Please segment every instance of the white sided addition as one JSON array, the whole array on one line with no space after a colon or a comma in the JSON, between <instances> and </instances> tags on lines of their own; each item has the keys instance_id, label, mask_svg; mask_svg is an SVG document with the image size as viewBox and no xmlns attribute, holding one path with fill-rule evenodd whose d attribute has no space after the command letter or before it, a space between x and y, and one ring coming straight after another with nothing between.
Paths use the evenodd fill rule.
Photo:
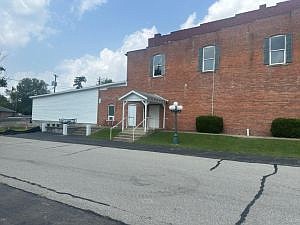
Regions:
<instances>
[{"instance_id":1,"label":"white sided addition","mask_svg":"<svg viewBox=\"0 0 300 225\"><path fill-rule=\"evenodd\" d=\"M85 88L66 91L43 95L37 96L32 96L33 101L32 110L32 121L54 121L58 122L60 118L61 119L76 119L77 123L87 123L96 124L97 122L98 93L99 87L93 87L89 88Z\"/></svg>"},{"instance_id":2,"label":"white sided addition","mask_svg":"<svg viewBox=\"0 0 300 225\"><path fill-rule=\"evenodd\" d=\"M34 96L30 96L33 100L32 111L32 120L40 122L59 122L60 119L69 120L74 120L78 123L83 124L97 124L98 104L101 102L99 98L99 91L104 90L115 87L125 86L128 84L125 82L114 82L100 85L78 89L72 89L60 92L49 94Z\"/></svg>"}]
</instances>

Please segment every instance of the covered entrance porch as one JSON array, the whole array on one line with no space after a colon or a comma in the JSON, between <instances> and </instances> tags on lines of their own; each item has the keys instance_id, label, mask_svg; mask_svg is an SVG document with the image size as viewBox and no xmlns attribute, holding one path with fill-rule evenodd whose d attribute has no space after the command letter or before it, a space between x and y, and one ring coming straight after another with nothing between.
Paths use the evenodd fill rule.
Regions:
<instances>
[{"instance_id":1,"label":"covered entrance porch","mask_svg":"<svg viewBox=\"0 0 300 225\"><path fill-rule=\"evenodd\" d=\"M139 91L132 90L118 99L122 102L122 132L125 128L130 127L135 128L139 127L143 127L145 132L150 129L165 128L165 122L166 106L167 100L160 96L159 95L147 93Z\"/></svg>"}]
</instances>

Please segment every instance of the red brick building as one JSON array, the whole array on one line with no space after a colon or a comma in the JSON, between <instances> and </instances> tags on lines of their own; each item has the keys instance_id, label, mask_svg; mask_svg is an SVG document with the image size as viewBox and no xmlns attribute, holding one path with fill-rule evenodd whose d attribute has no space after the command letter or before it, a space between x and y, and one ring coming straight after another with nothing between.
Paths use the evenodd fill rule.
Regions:
<instances>
[{"instance_id":1,"label":"red brick building","mask_svg":"<svg viewBox=\"0 0 300 225\"><path fill-rule=\"evenodd\" d=\"M178 126L179 130L195 131L195 118L200 115L216 115L224 118L224 132L230 134L246 134L246 128L250 129L250 135L270 136L270 124L274 118L281 117L300 118L300 0L290 0L268 8L264 5L257 10L240 14L234 17L204 24L194 28L176 31L166 35L157 34L154 38L149 39L147 48L135 51L128 52L127 79L127 86L106 89L100 91L101 104L99 102L98 119L98 124L107 124L107 120L121 121L124 116L124 124L136 126L146 117L150 117L147 125L154 128L173 129L173 116L167 107L175 101L183 106L183 110L179 117Z\"/></svg>"}]
</instances>

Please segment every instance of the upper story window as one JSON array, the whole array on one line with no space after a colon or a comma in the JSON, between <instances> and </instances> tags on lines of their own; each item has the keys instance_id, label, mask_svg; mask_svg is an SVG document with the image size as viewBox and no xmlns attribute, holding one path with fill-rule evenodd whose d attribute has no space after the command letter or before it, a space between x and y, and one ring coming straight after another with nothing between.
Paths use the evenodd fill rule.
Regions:
<instances>
[{"instance_id":1,"label":"upper story window","mask_svg":"<svg viewBox=\"0 0 300 225\"><path fill-rule=\"evenodd\" d=\"M274 36L269 39L269 47L270 61L270 65L281 64L285 64L286 62L286 35L277 35L279 36Z\"/></svg>"},{"instance_id":2,"label":"upper story window","mask_svg":"<svg viewBox=\"0 0 300 225\"><path fill-rule=\"evenodd\" d=\"M203 48L203 61L202 72L214 71L215 69L215 46L208 46Z\"/></svg>"},{"instance_id":3,"label":"upper story window","mask_svg":"<svg viewBox=\"0 0 300 225\"><path fill-rule=\"evenodd\" d=\"M288 35L277 35L267 38L265 38L264 51L265 51L264 62L267 65L274 65L290 63L292 62L292 38L291 34L286 34Z\"/></svg>"},{"instance_id":4,"label":"upper story window","mask_svg":"<svg viewBox=\"0 0 300 225\"><path fill-rule=\"evenodd\" d=\"M115 106L111 104L112 105L108 105L108 121L114 121L115 110Z\"/></svg>"},{"instance_id":5,"label":"upper story window","mask_svg":"<svg viewBox=\"0 0 300 225\"><path fill-rule=\"evenodd\" d=\"M219 63L219 55L220 55L218 47L214 45L210 45L199 49L199 71L204 72L212 72L218 69Z\"/></svg>"},{"instance_id":6,"label":"upper story window","mask_svg":"<svg viewBox=\"0 0 300 225\"><path fill-rule=\"evenodd\" d=\"M151 76L156 77L163 76L165 73L165 55L163 54L158 54L153 56L152 61Z\"/></svg>"}]
</instances>

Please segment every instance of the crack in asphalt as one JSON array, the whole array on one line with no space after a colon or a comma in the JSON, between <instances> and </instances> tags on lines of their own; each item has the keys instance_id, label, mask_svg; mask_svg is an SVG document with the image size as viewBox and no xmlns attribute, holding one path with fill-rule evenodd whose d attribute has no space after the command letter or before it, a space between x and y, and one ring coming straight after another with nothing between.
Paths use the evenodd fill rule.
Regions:
<instances>
[{"instance_id":1,"label":"crack in asphalt","mask_svg":"<svg viewBox=\"0 0 300 225\"><path fill-rule=\"evenodd\" d=\"M13 142L9 143L5 143L5 145L21 145L25 144L34 143L34 141L26 141L28 142L24 141L26 142L16 142L18 143Z\"/></svg>"},{"instance_id":2,"label":"crack in asphalt","mask_svg":"<svg viewBox=\"0 0 300 225\"><path fill-rule=\"evenodd\" d=\"M210 168L210 171L212 171L216 169L221 163L221 162L225 160L221 159L220 159L214 167Z\"/></svg>"},{"instance_id":3,"label":"crack in asphalt","mask_svg":"<svg viewBox=\"0 0 300 225\"><path fill-rule=\"evenodd\" d=\"M43 150L50 149L54 149L63 147L70 146L70 144L65 144L67 145L62 145L54 146L43 148Z\"/></svg>"},{"instance_id":4,"label":"crack in asphalt","mask_svg":"<svg viewBox=\"0 0 300 225\"><path fill-rule=\"evenodd\" d=\"M78 196L70 193L58 191L52 188L49 188L40 184L26 180L22 179L12 176L7 175L0 173L0 176L11 179L19 181L35 186L61 195L67 195L72 197L73 198L87 201L101 205L108 206L110 207L111 205L91 199L83 197Z\"/></svg>"},{"instance_id":5,"label":"crack in asphalt","mask_svg":"<svg viewBox=\"0 0 300 225\"><path fill-rule=\"evenodd\" d=\"M165 222L163 221L155 220L150 216L145 216L137 214L134 213L124 209L119 208L115 206L105 203L93 200L88 198L82 197L66 192L64 192L58 191L52 188L49 188L40 184L26 180L0 173L0 177L1 176L5 178L11 179L25 183L41 188L46 190L49 191L53 192L57 194L63 195L67 195L73 198L82 200L97 204L104 206L110 207L133 215L144 219L145 220L152 220L157 221L161 223L169 225L170 223Z\"/></svg>"},{"instance_id":6,"label":"crack in asphalt","mask_svg":"<svg viewBox=\"0 0 300 225\"><path fill-rule=\"evenodd\" d=\"M71 153L63 154L63 156L68 156L76 154L83 152L84 152L96 149L100 148L102 147L97 147L99 146L91 148L86 149Z\"/></svg>"},{"instance_id":7,"label":"crack in asphalt","mask_svg":"<svg viewBox=\"0 0 300 225\"><path fill-rule=\"evenodd\" d=\"M266 181L267 178L274 175L278 172L278 168L277 164L274 164L274 171L271 173L262 177L261 182L260 188L259 190L252 200L246 207L241 214L240 217L239 221L234 224L236 225L240 225L245 222L246 218L249 213L251 208L260 197L262 196L264 189Z\"/></svg>"}]
</instances>

